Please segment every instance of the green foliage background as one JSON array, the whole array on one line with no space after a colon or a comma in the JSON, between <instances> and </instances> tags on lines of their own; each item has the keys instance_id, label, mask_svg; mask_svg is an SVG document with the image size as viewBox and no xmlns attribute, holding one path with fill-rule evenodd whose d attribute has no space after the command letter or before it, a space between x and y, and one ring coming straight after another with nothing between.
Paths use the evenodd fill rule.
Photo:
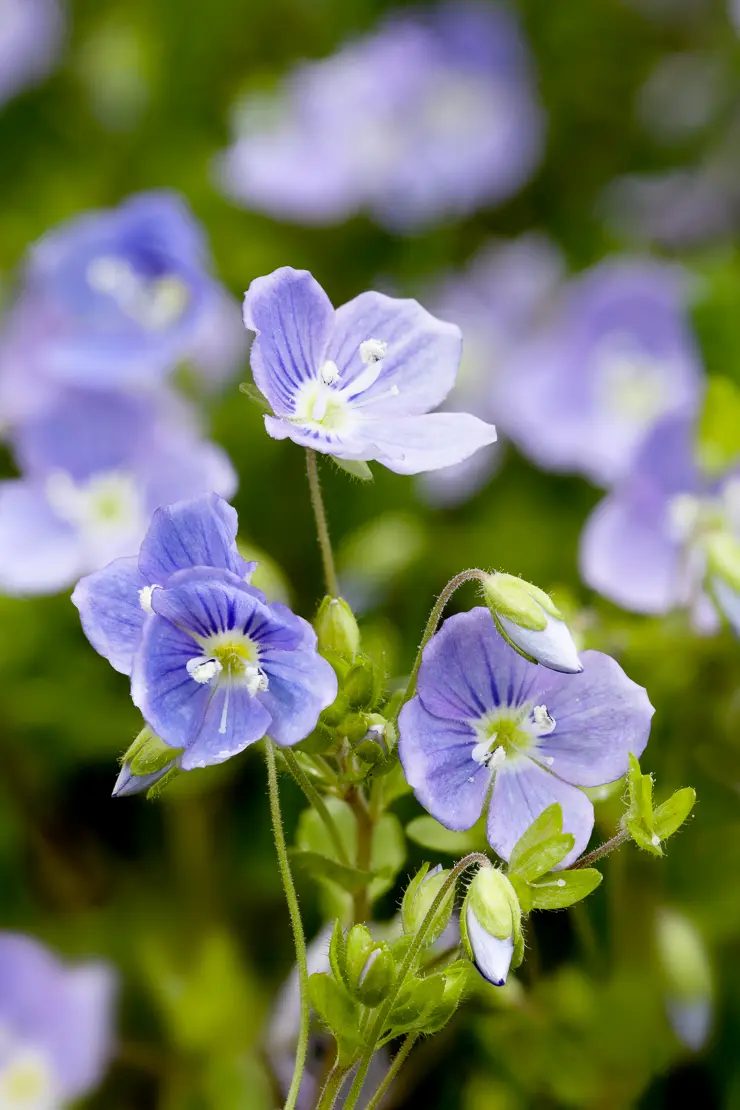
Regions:
<instances>
[{"instance_id":1,"label":"green foliage background","mask_svg":"<svg viewBox=\"0 0 740 1110\"><path fill-rule=\"evenodd\" d=\"M402 1105L467 1110L522 1110L526 1107L660 1107L683 1095L703 1106L740 1106L737 1045L740 1034L740 645L726 633L706 640L691 635L679 618L655 621L627 616L586 593L576 574L578 530L599 494L582 481L541 474L509 450L502 470L485 491L459 510L440 512L421 507L411 481L377 469L372 487L323 467L332 531L347 565L361 558L380 580L382 603L368 618L369 634L387 636L396 673L407 670L431 601L448 577L466 565L504 568L557 591L591 644L616 654L630 676L647 687L657 712L644 767L657 773L659 796L688 783L699 790L695 815L661 862L628 848L605 863L605 883L577 912L546 915L536 922L521 987L480 990L443 1035L417 1049ZM9 103L0 114L0 269L6 294L27 244L59 221L87 208L107 206L140 189L167 185L183 191L210 236L218 272L237 296L254 277L284 264L310 268L338 304L382 280L414 295L445 270L462 264L488 236L541 228L555 238L577 270L624 246L605 231L598 202L615 175L691 160L711 136L707 131L678 148L655 145L635 121L636 94L660 57L693 49L715 54L730 79L729 116L740 103L740 47L720 2L662 5L675 19L648 18L623 0L520 0L550 122L545 165L524 192L500 209L408 239L392 238L362 218L328 231L281 225L227 203L212 186L210 159L228 143L228 112L240 91L271 84L294 60L324 55L350 34L369 28L388 5L365 0L72 0L72 30L62 66L47 83ZM34 932L69 954L106 955L122 969L121 1052L92 1107L114 1110L272 1110L276 1103L261 1063L260 1038L271 998L292 964L290 936L271 845L263 767L256 752L181 781L157 803L109 799L117 758L138 729L125 681L89 648L67 597L0 603L0 925ZM243 539L264 549L283 570L295 608L310 617L322 592L301 451L264 435L259 414L232 385L212 408L213 432L231 453L242 478L237 500ZM708 943L715 970L715 1032L707 1051L695 1059L679 1046L668 1025L654 944L654 911L666 903L689 913ZM737 238L686 259L703 280L696 319L708 369L740 380L740 261ZM393 914L404 878L423 858L413 846L397 885L378 906L381 916ZM300 880L309 931L320 924L320 910L310 885ZM619 794L598 809L600 829L608 836L619 811ZM303 803L287 779L283 791L291 830ZM408 796L396 805L403 820L420 812Z\"/></svg>"}]
</instances>

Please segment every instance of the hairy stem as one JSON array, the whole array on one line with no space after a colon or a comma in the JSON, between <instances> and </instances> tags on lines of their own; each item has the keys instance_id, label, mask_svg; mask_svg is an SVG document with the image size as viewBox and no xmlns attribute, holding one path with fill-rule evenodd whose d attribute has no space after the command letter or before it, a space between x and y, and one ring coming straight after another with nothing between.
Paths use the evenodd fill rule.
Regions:
<instances>
[{"instance_id":1,"label":"hairy stem","mask_svg":"<svg viewBox=\"0 0 740 1110\"><path fill-rule=\"evenodd\" d=\"M437 894L410 945L393 987L379 1012L370 1033L367 1047L361 1059L343 1110L353 1110L364 1084L369 1066L377 1045L387 1025L390 1014L420 951L423 946L425 938L435 919L439 909L450 890L463 872L473 865L491 867L489 859L482 853L474 852L466 856L453 867Z\"/></svg>"},{"instance_id":2,"label":"hairy stem","mask_svg":"<svg viewBox=\"0 0 740 1110\"><path fill-rule=\"evenodd\" d=\"M363 796L356 787L347 798L353 810L355 816L357 829L357 867L362 870L370 870L371 864L374 821ZM370 917L370 904L368 887L364 886L353 895L353 917L356 924L364 923Z\"/></svg>"},{"instance_id":3,"label":"hairy stem","mask_svg":"<svg viewBox=\"0 0 740 1110\"><path fill-rule=\"evenodd\" d=\"M626 830L621 830L619 833L586 855L582 857L572 865L571 870L586 868L599 859L609 854L630 839L630 833Z\"/></svg>"},{"instance_id":4,"label":"hairy stem","mask_svg":"<svg viewBox=\"0 0 740 1110\"><path fill-rule=\"evenodd\" d=\"M319 545L321 553L327 592L332 597L340 597L338 580L336 572L326 513L319 478L316 453L307 447L306 452L307 473L312 506L315 518Z\"/></svg>"},{"instance_id":5,"label":"hairy stem","mask_svg":"<svg viewBox=\"0 0 740 1110\"><path fill-rule=\"evenodd\" d=\"M316 1106L316 1110L332 1110L347 1074L347 1069L340 1067L338 1063L335 1063L328 1075Z\"/></svg>"},{"instance_id":6,"label":"hairy stem","mask_svg":"<svg viewBox=\"0 0 740 1110\"><path fill-rule=\"evenodd\" d=\"M297 896L290 868L280 805L277 770L273 741L266 737L265 749L271 817L279 868L284 889L293 931L299 982L300 1006L300 1019L294 1071L284 1110L295 1110L308 1051L309 1017L307 954L305 938Z\"/></svg>"},{"instance_id":7,"label":"hairy stem","mask_svg":"<svg viewBox=\"0 0 740 1110\"><path fill-rule=\"evenodd\" d=\"M384 1078L364 1110L376 1110L393 1082L414 1046L419 1038L419 1034L408 1034L392 1062Z\"/></svg>"},{"instance_id":8,"label":"hairy stem","mask_svg":"<svg viewBox=\"0 0 740 1110\"><path fill-rule=\"evenodd\" d=\"M295 755L290 748L281 749L283 757L291 773L302 791L319 816L327 831L337 855L339 862L346 866L351 866L351 862L348 857L338 829L321 795L301 767Z\"/></svg>"}]
</instances>

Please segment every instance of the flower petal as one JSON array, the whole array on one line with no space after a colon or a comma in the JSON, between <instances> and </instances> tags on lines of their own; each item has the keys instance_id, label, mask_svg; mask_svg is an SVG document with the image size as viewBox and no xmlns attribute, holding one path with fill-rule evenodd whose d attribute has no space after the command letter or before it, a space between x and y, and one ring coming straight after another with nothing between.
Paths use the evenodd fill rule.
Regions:
<instances>
[{"instance_id":1,"label":"flower petal","mask_svg":"<svg viewBox=\"0 0 740 1110\"><path fill-rule=\"evenodd\" d=\"M118 983L114 970L101 962L91 963L67 970L62 988L63 998L55 1014L56 1019L52 1033L50 1047L55 1059L56 1071L64 1101L75 1101L98 1084L113 1050L113 1006Z\"/></svg>"},{"instance_id":2,"label":"flower petal","mask_svg":"<svg viewBox=\"0 0 740 1110\"><path fill-rule=\"evenodd\" d=\"M540 686L543 671L517 654L498 633L488 608L478 607L472 610L448 618L424 650L418 681L418 693L426 710L439 717L454 720L473 720L499 705L517 705L526 701Z\"/></svg>"},{"instance_id":3,"label":"flower petal","mask_svg":"<svg viewBox=\"0 0 740 1110\"><path fill-rule=\"evenodd\" d=\"M215 493L210 493L160 509L155 512L147 534L142 543L139 556L139 567L147 583L164 585L174 572L196 566L224 568L239 575L243 572L244 562L235 547L238 524L236 511L225 501Z\"/></svg>"},{"instance_id":4,"label":"flower petal","mask_svg":"<svg viewBox=\"0 0 740 1110\"><path fill-rule=\"evenodd\" d=\"M87 568L77 532L54 515L49 505L43 487L21 480L11 480L0 484L0 591L12 595L34 595L55 593L74 583Z\"/></svg>"},{"instance_id":5,"label":"flower petal","mask_svg":"<svg viewBox=\"0 0 740 1110\"><path fill-rule=\"evenodd\" d=\"M335 431L303 427L288 420L265 415L264 420L267 433L276 440L290 439L299 445L327 454L331 454L344 459L366 460L375 458L376 451L363 435L355 433L351 439L345 439Z\"/></svg>"},{"instance_id":6,"label":"flower petal","mask_svg":"<svg viewBox=\"0 0 740 1110\"><path fill-rule=\"evenodd\" d=\"M465 927L476 967L482 976L495 986L503 986L506 981L514 952L514 941L512 936L500 939L487 932L483 927L468 904L465 917Z\"/></svg>"},{"instance_id":7,"label":"flower petal","mask_svg":"<svg viewBox=\"0 0 740 1110\"><path fill-rule=\"evenodd\" d=\"M647 743L654 711L644 688L632 681L614 659L597 651L585 651L581 657L584 669L581 674L564 676L544 671L538 692L556 723L554 731L540 741L540 750L554 773L570 783L588 787L602 785L616 780L627 772L630 752L640 757Z\"/></svg>"},{"instance_id":8,"label":"flower petal","mask_svg":"<svg viewBox=\"0 0 740 1110\"><path fill-rule=\"evenodd\" d=\"M200 768L223 762L263 737L270 727L270 715L258 698L250 695L246 688L232 685L219 685L212 693L207 705L204 717L190 747L182 754L181 765L184 771Z\"/></svg>"},{"instance_id":9,"label":"flower petal","mask_svg":"<svg viewBox=\"0 0 740 1110\"><path fill-rule=\"evenodd\" d=\"M498 619L506 635L516 646L543 666L564 673L580 673L583 668L574 642L568 626L563 620L547 614L547 626L542 630L528 629L498 613Z\"/></svg>"},{"instance_id":10,"label":"flower petal","mask_svg":"<svg viewBox=\"0 0 740 1110\"><path fill-rule=\"evenodd\" d=\"M487 825L487 835L490 844L503 859L508 860L515 844L535 819L550 805L556 803L561 806L563 815L563 831L575 836L574 848L557 868L566 868L581 855L587 846L594 823L593 805L583 792L525 758L510 764L504 763L496 774Z\"/></svg>"},{"instance_id":11,"label":"flower petal","mask_svg":"<svg viewBox=\"0 0 740 1110\"><path fill-rule=\"evenodd\" d=\"M293 413L296 390L305 382L315 379L323 362L334 319L334 310L324 290L308 271L299 271L289 267L282 267L271 274L254 280L245 295L244 308L245 325L257 333L251 351L251 364L256 384L279 416Z\"/></svg>"},{"instance_id":12,"label":"flower petal","mask_svg":"<svg viewBox=\"0 0 740 1110\"><path fill-rule=\"evenodd\" d=\"M270 651L261 652L259 663L270 681L268 690L259 694L258 699L270 714L269 734L279 745L290 746L305 738L316 726L321 711L333 703L337 695L337 676L330 664L314 650Z\"/></svg>"},{"instance_id":13,"label":"flower petal","mask_svg":"<svg viewBox=\"0 0 740 1110\"><path fill-rule=\"evenodd\" d=\"M174 748L185 748L193 742L204 720L209 701L213 692L209 686L193 680L187 670L187 662L200 653L200 647L191 636L177 628L165 618L155 616L145 624L140 647L133 661L131 693L133 702L141 711L147 723L162 740Z\"/></svg>"},{"instance_id":14,"label":"flower petal","mask_svg":"<svg viewBox=\"0 0 740 1110\"><path fill-rule=\"evenodd\" d=\"M140 640L146 614L140 603L140 591L150 583L140 572L136 558L117 559L105 568L80 579L72 595L72 601L79 610L82 625L89 642L119 673L130 674L134 656Z\"/></svg>"},{"instance_id":15,"label":"flower petal","mask_svg":"<svg viewBox=\"0 0 740 1110\"><path fill-rule=\"evenodd\" d=\"M406 777L421 805L447 828L457 831L469 829L480 817L491 779L491 772L473 760L472 752L476 737L472 727L463 721L435 716L428 712L418 696L404 706L399 719L399 754Z\"/></svg>"},{"instance_id":16,"label":"flower petal","mask_svg":"<svg viewBox=\"0 0 740 1110\"><path fill-rule=\"evenodd\" d=\"M415 415L426 413L440 405L455 383L461 355L462 339L460 329L433 316L414 300L392 298L376 292L366 292L339 308L335 315L335 324L325 356L338 366L341 387L351 397L349 385L367 369L360 356L360 345L368 339L379 339L388 346L377 381L362 393L362 403L368 402L367 415ZM386 396L394 386L399 390L396 396Z\"/></svg>"},{"instance_id":17,"label":"flower petal","mask_svg":"<svg viewBox=\"0 0 740 1110\"><path fill-rule=\"evenodd\" d=\"M395 473L409 475L451 466L468 458L479 449L495 442L497 437L495 427L470 414L446 412L414 416L402 416L368 420L362 427L362 435L376 448L363 456L369 459L376 459Z\"/></svg>"}]
</instances>

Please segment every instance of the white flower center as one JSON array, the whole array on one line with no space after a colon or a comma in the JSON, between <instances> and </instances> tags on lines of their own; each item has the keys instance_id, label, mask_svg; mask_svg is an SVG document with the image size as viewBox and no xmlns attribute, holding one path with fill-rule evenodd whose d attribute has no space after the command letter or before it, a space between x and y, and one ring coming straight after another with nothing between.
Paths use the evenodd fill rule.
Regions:
<instances>
[{"instance_id":1,"label":"white flower center","mask_svg":"<svg viewBox=\"0 0 740 1110\"><path fill-rule=\"evenodd\" d=\"M187 661L186 669L191 678L199 684L225 687L225 697L219 729L220 734L226 733L230 699L230 688L235 687L245 688L251 697L269 690L269 679L259 665L259 651L257 645L245 634L235 631L227 631L200 640L204 653Z\"/></svg>"},{"instance_id":2,"label":"white flower center","mask_svg":"<svg viewBox=\"0 0 740 1110\"><path fill-rule=\"evenodd\" d=\"M103 255L91 260L86 269L87 282L92 290L113 300L119 310L148 331L162 331L174 325L183 315L190 300L190 290L184 281L175 274L165 274L159 277L148 279L139 273L126 258L113 255Z\"/></svg>"},{"instance_id":3,"label":"white flower center","mask_svg":"<svg viewBox=\"0 0 740 1110\"><path fill-rule=\"evenodd\" d=\"M0 1110L61 1110L62 1103L55 1076L52 1063L45 1052L35 1046L14 1043L0 1061Z\"/></svg>"},{"instance_id":4,"label":"white flower center","mask_svg":"<svg viewBox=\"0 0 740 1110\"><path fill-rule=\"evenodd\" d=\"M651 424L670 407L671 399L671 375L669 366L637 347L629 335L614 334L605 338L596 353L597 381L605 407L619 417L632 424L642 426Z\"/></svg>"},{"instance_id":5,"label":"white flower center","mask_svg":"<svg viewBox=\"0 0 740 1110\"><path fill-rule=\"evenodd\" d=\"M57 471L50 474L46 482L46 493L49 506L59 519L72 526L79 532L93 562L110 560L123 554L129 554L136 549L147 527L147 518L143 498L137 481L133 474L123 471L104 471L93 475L86 480L78 483L65 471Z\"/></svg>"},{"instance_id":6,"label":"white flower center","mask_svg":"<svg viewBox=\"0 0 740 1110\"><path fill-rule=\"evenodd\" d=\"M386 392L374 397L363 399L364 395L378 380L388 348L384 340L372 337L362 342L359 348L359 355L365 367L354 379L342 384L342 376L335 362L327 359L322 363L314 379L303 384L296 395L293 422L307 428L341 436L352 430L357 424L357 411L372 401L376 401L385 396L398 396L399 388L394 383Z\"/></svg>"}]
</instances>

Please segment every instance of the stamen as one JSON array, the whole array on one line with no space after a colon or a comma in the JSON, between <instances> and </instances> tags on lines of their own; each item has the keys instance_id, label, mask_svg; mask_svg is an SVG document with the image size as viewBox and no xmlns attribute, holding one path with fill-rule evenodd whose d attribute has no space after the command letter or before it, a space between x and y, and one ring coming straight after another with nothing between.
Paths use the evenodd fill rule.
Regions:
<instances>
[{"instance_id":1,"label":"stamen","mask_svg":"<svg viewBox=\"0 0 740 1110\"><path fill-rule=\"evenodd\" d=\"M244 675L248 692L250 696L254 696L260 692L265 692L269 687L269 681L266 675L255 664L248 664L244 670Z\"/></svg>"},{"instance_id":2,"label":"stamen","mask_svg":"<svg viewBox=\"0 0 740 1110\"><path fill-rule=\"evenodd\" d=\"M533 707L532 716L539 735L543 736L551 734L556 729L556 721L549 713L546 705L541 705Z\"/></svg>"},{"instance_id":3,"label":"stamen","mask_svg":"<svg viewBox=\"0 0 740 1110\"><path fill-rule=\"evenodd\" d=\"M386 342L377 338L371 338L362 342L359 349L360 356L363 363L369 366L381 360L386 357L388 346Z\"/></svg>"},{"instance_id":4,"label":"stamen","mask_svg":"<svg viewBox=\"0 0 740 1110\"><path fill-rule=\"evenodd\" d=\"M311 415L313 420L317 422L321 422L326 414L329 399L327 393L320 393L313 405Z\"/></svg>"},{"instance_id":5,"label":"stamen","mask_svg":"<svg viewBox=\"0 0 740 1110\"><path fill-rule=\"evenodd\" d=\"M331 360L326 360L321 367L319 373L320 380L327 386L332 386L338 382L340 375L336 363Z\"/></svg>"},{"instance_id":6,"label":"stamen","mask_svg":"<svg viewBox=\"0 0 740 1110\"><path fill-rule=\"evenodd\" d=\"M353 407L357 409L367 406L367 404L374 403L390 396L398 396L400 392L398 385L393 385L387 390L363 401L356 402Z\"/></svg>"},{"instance_id":7,"label":"stamen","mask_svg":"<svg viewBox=\"0 0 740 1110\"><path fill-rule=\"evenodd\" d=\"M222 672L223 667L219 660L215 658L196 657L186 662L186 669L191 678L201 684L206 684L210 682Z\"/></svg>"},{"instance_id":8,"label":"stamen","mask_svg":"<svg viewBox=\"0 0 740 1110\"><path fill-rule=\"evenodd\" d=\"M490 739L479 742L474 747L471 754L474 761L480 765L486 767L490 770L494 771L500 767L505 761L506 757L506 751L504 747L500 745L491 750L497 739L497 735L495 733Z\"/></svg>"},{"instance_id":9,"label":"stamen","mask_svg":"<svg viewBox=\"0 0 740 1110\"><path fill-rule=\"evenodd\" d=\"M152 597L154 590L161 588L158 585L154 584L143 587L138 592L140 608L146 613L150 615L154 612L152 605Z\"/></svg>"}]
</instances>

